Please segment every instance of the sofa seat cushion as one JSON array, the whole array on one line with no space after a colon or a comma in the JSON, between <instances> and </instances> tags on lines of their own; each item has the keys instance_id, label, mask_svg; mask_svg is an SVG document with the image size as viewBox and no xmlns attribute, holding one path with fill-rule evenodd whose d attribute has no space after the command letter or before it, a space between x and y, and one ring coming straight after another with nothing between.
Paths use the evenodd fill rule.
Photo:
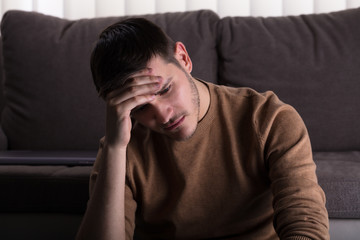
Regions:
<instances>
[{"instance_id":1,"label":"sofa seat cushion","mask_svg":"<svg viewBox=\"0 0 360 240\"><path fill-rule=\"evenodd\" d=\"M94 162L96 157L97 151L31 151L0 151L0 165L55 165L78 166L92 166Z\"/></svg>"},{"instance_id":2,"label":"sofa seat cushion","mask_svg":"<svg viewBox=\"0 0 360 240\"><path fill-rule=\"evenodd\" d=\"M360 218L360 151L354 151L352 152L315 152L314 157L317 167L317 172L319 183L325 192L327 200L326 206L329 213L329 217L334 218Z\"/></svg>"},{"instance_id":3,"label":"sofa seat cushion","mask_svg":"<svg viewBox=\"0 0 360 240\"><path fill-rule=\"evenodd\" d=\"M0 212L7 212L11 213L22 212L38 212L77 213L82 213L85 211L87 202L89 197L89 178L92 168L90 163L94 161L96 156L96 152L64 152L60 154L52 153L52 154L40 152L27 152L25 156L23 152L0 152L0 182L0 188L3 193L0 199ZM68 165L57 165L61 162L68 162ZM8 165L12 161L21 165Z\"/></svg>"},{"instance_id":4,"label":"sofa seat cushion","mask_svg":"<svg viewBox=\"0 0 360 240\"><path fill-rule=\"evenodd\" d=\"M128 17L109 17L77 20L73 21L62 19L33 12L9 11L4 16L1 23L1 32L3 43L3 58L5 77L5 92L6 104L2 112L1 124L8 140L8 148L12 150L97 150L99 139L104 135L105 127L105 105L96 92L92 79L90 68L90 55L95 42L103 29L112 24ZM218 15L208 10L199 11L157 14L142 16L156 23L176 41L183 41L193 61L194 67L193 75L212 82L217 81L216 23L219 19Z\"/></svg>"}]
</instances>

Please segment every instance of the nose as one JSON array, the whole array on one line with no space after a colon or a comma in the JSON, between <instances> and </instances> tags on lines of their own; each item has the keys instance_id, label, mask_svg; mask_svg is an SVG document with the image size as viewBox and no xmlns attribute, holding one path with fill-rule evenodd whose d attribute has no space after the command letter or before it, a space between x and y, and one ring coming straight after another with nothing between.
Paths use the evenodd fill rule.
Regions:
<instances>
[{"instance_id":1,"label":"nose","mask_svg":"<svg viewBox=\"0 0 360 240\"><path fill-rule=\"evenodd\" d=\"M173 113L173 108L168 104L164 102L157 102L159 103L152 105L153 109L154 117L159 124L165 124L169 122Z\"/></svg>"}]
</instances>

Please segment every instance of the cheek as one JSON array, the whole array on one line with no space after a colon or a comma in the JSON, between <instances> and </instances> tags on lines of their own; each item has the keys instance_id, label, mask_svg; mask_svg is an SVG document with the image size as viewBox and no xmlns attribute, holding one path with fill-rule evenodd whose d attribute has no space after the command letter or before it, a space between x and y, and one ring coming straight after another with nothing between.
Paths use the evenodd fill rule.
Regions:
<instances>
[{"instance_id":1,"label":"cheek","mask_svg":"<svg viewBox=\"0 0 360 240\"><path fill-rule=\"evenodd\" d=\"M190 106L191 104L192 98L190 92L190 90L187 85L185 88L185 86L181 88L176 88L171 94L171 95L168 100L171 104L173 107L175 111L179 111L184 110Z\"/></svg>"},{"instance_id":2,"label":"cheek","mask_svg":"<svg viewBox=\"0 0 360 240\"><path fill-rule=\"evenodd\" d=\"M184 100L184 95L181 90L182 89L177 89L173 91L170 96L166 101L168 101L172 106L175 109L179 108L182 104L185 99Z\"/></svg>"}]
</instances>

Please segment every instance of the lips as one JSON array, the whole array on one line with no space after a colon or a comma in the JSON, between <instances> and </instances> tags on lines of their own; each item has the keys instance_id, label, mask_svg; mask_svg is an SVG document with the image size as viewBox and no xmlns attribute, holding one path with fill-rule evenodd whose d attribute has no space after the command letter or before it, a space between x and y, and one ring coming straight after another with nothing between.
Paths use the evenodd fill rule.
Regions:
<instances>
[{"instance_id":1,"label":"lips","mask_svg":"<svg viewBox=\"0 0 360 240\"><path fill-rule=\"evenodd\" d=\"M185 116L183 116L179 118L173 122L168 125L167 124L164 128L164 130L169 131L171 131L175 129L180 126L185 119Z\"/></svg>"}]
</instances>

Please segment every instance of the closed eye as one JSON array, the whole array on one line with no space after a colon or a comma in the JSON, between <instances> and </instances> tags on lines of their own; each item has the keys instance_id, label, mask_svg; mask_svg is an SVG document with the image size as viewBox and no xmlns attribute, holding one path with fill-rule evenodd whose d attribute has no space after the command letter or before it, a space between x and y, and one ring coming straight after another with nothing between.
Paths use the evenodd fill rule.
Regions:
<instances>
[{"instance_id":1,"label":"closed eye","mask_svg":"<svg viewBox=\"0 0 360 240\"><path fill-rule=\"evenodd\" d=\"M146 104L138 106L132 110L132 113L140 112L146 109L148 105L149 104Z\"/></svg>"},{"instance_id":2,"label":"closed eye","mask_svg":"<svg viewBox=\"0 0 360 240\"><path fill-rule=\"evenodd\" d=\"M169 92L171 90L172 84L169 84L167 87L162 89L162 90L155 94L156 95L162 96ZM132 110L132 113L135 113L143 111L147 108L149 104L146 104L138 106Z\"/></svg>"},{"instance_id":3,"label":"closed eye","mask_svg":"<svg viewBox=\"0 0 360 240\"><path fill-rule=\"evenodd\" d=\"M161 96L167 93L168 91L169 93L170 88L171 90L172 84L169 84L166 88L157 93L156 95L160 95Z\"/></svg>"}]
</instances>

